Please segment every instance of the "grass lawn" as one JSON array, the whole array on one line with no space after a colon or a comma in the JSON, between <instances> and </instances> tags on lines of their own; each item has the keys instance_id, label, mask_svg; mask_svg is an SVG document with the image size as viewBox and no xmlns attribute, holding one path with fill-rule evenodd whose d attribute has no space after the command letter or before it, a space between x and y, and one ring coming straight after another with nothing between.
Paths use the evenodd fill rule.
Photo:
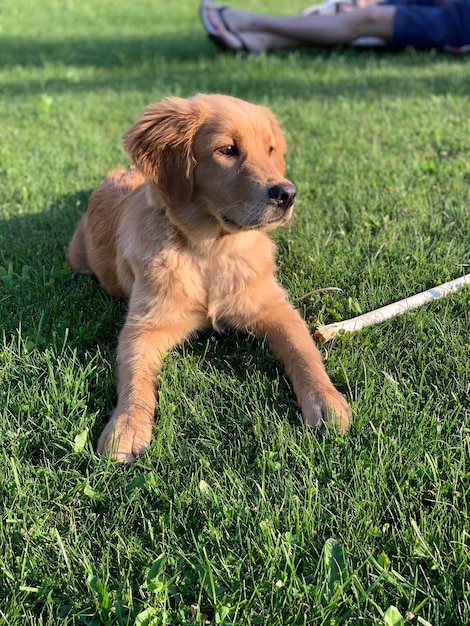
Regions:
<instances>
[{"instance_id":1,"label":"grass lawn","mask_svg":"<svg viewBox=\"0 0 470 626\"><path fill-rule=\"evenodd\" d=\"M169 95L189 96L197 92L227 93L269 106L276 114L288 140L287 173L300 192L291 225L277 232L279 278L311 328L370 310L470 272L470 81L468 59L429 53L305 49L252 58L222 54L208 41L199 23L197 2L100 0L2 0L0 40L0 625L21 626L37 624L174 625L184 624L293 625L385 624L457 625L470 624L470 292L468 288L407 315L321 346L329 375L351 402L354 418L349 434L320 437L304 429L293 395L275 358L253 336L204 334L170 353L162 373L154 440L147 454L126 468L96 456L96 440L116 400L114 375L116 339L125 314L125 303L107 296L92 278L69 272L64 252L90 191L110 168L128 163L120 138L145 105ZM281 13L301 9L301 1L238 0L237 5ZM309 291L336 286L342 291L322 291L298 300Z\"/></svg>"}]
</instances>

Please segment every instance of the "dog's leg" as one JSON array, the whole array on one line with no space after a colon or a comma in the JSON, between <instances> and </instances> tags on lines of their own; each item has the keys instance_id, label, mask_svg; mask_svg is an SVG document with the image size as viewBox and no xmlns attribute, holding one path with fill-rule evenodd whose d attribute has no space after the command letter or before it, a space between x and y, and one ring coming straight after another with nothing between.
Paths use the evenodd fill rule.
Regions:
<instances>
[{"instance_id":1,"label":"dog's leg","mask_svg":"<svg viewBox=\"0 0 470 626\"><path fill-rule=\"evenodd\" d=\"M333 422L341 432L347 429L350 418L350 409L345 399L334 387L325 370L320 353L316 347L305 323L298 312L286 301L277 300L272 306L264 310L255 322L249 325L257 336L266 339L270 347L283 364L287 375L291 382L302 412L306 424L322 430L327 422Z\"/></svg>"},{"instance_id":2,"label":"dog's leg","mask_svg":"<svg viewBox=\"0 0 470 626\"><path fill-rule=\"evenodd\" d=\"M155 409L157 374L160 369L164 355L172 347L181 341L185 334L183 326L174 325L170 328L146 327L141 324L127 322L120 333L118 349L118 403L111 418L100 436L98 444L98 452L103 455L109 455L116 461L131 462L139 455L145 452L151 440Z\"/></svg>"},{"instance_id":3,"label":"dog's leg","mask_svg":"<svg viewBox=\"0 0 470 626\"><path fill-rule=\"evenodd\" d=\"M81 218L78 224L68 247L67 254L68 263L74 271L86 273L90 273L91 269L89 263L86 246L86 239L85 234L87 217L85 213Z\"/></svg>"}]
</instances>

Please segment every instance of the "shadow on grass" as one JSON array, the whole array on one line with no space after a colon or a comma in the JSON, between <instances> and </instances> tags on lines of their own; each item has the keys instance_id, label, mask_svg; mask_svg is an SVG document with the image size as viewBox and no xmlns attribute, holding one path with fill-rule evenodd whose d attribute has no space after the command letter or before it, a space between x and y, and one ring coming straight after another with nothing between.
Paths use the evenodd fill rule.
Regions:
<instances>
[{"instance_id":1,"label":"shadow on grass","mask_svg":"<svg viewBox=\"0 0 470 626\"><path fill-rule=\"evenodd\" d=\"M53 200L48 208L42 212L33 214L18 214L0 221L0 265L10 262L32 265L36 263L40 266L47 264L51 266L63 261L65 247L76 223L86 207L90 189L78 191Z\"/></svg>"},{"instance_id":2,"label":"shadow on grass","mask_svg":"<svg viewBox=\"0 0 470 626\"><path fill-rule=\"evenodd\" d=\"M23 336L39 348L45 348L57 341L59 345L66 329L72 346L82 352L97 341L108 342L114 334L109 326L116 327L123 314L124 305L120 300L109 298L92 277L86 276L80 277L70 270L66 260L66 248L80 215L85 211L89 190L83 190L56 199L47 210L37 214L19 215L0 221L0 294L2 298L0 310L5 309L2 319L2 327L7 337L16 334L20 327ZM80 329L80 334L73 330Z\"/></svg>"},{"instance_id":3,"label":"shadow on grass","mask_svg":"<svg viewBox=\"0 0 470 626\"><path fill-rule=\"evenodd\" d=\"M152 56L158 56L161 60L182 62L193 59L200 42L200 37L169 38L158 35L154 37L120 37L116 38L106 37L93 37L34 40L35 39L2 37L2 51L0 55L0 67L5 69L20 66L27 68L41 68L50 63L80 67L92 66L110 69L127 65L139 65L143 59Z\"/></svg>"},{"instance_id":4,"label":"shadow on grass","mask_svg":"<svg viewBox=\"0 0 470 626\"><path fill-rule=\"evenodd\" d=\"M440 94L449 93L467 95L458 74L464 62L461 58L427 52L405 51L401 52L334 48L301 48L281 51L259 58L249 57L245 54L235 55L235 72L227 72L226 57L196 31L181 37L161 36L147 37L98 38L94 37L35 40L3 37L0 67L7 69L21 67L27 70L44 68L50 64L69 68L70 72L64 77L38 78L4 81L2 91L8 96L36 93L83 93L109 89L125 89L148 88L156 79L166 81L171 92L174 79L181 86L199 85L195 90L216 91L245 97L253 91L253 78L249 69L253 64L264 63L266 71L261 71L256 67L256 92L279 94L279 88L292 99L337 98L339 92L345 97L366 92L370 95L408 96L412 93ZM380 72L367 74L367 81L358 81L353 72L345 77L342 71L337 78L330 76L326 81L320 77L312 80L311 68L340 58L348 63L352 69L380 63ZM89 78L69 74L81 68L89 68L98 74ZM427 67L427 72L414 76L412 69ZM220 71L216 71L218 60L223 58ZM292 68L292 64L298 64L298 74ZM278 63L283 59L288 60L285 65ZM307 68L310 76L304 77Z\"/></svg>"}]
</instances>

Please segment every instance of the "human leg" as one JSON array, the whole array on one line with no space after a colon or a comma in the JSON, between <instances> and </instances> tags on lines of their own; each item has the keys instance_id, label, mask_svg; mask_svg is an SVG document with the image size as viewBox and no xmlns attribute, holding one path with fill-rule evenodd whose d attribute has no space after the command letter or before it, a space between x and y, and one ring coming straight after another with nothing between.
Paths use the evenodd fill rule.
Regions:
<instances>
[{"instance_id":1,"label":"human leg","mask_svg":"<svg viewBox=\"0 0 470 626\"><path fill-rule=\"evenodd\" d=\"M279 48L306 45L329 45L348 44L354 40L364 36L379 37L388 42L393 36L393 30L395 7L372 5L332 15L311 14L306 16L273 16L226 8L205 0L201 7L201 13L212 27L216 35L230 48L234 50L245 48L253 52L260 52Z\"/></svg>"}]
</instances>

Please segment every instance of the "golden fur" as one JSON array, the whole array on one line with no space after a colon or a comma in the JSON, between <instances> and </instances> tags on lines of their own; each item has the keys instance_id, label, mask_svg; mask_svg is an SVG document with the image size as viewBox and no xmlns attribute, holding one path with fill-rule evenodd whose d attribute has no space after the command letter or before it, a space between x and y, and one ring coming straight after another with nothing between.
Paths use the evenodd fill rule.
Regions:
<instances>
[{"instance_id":1,"label":"golden fur","mask_svg":"<svg viewBox=\"0 0 470 626\"><path fill-rule=\"evenodd\" d=\"M275 246L265 232L290 220L296 194L294 186L284 177L284 140L276 120L268 109L223 95L198 95L188 99L171 98L149 106L123 138L136 169L112 171L91 195L87 211L80 221L67 251L71 268L95 274L106 291L129 299L129 310L118 344L118 405L99 439L98 450L118 460L130 461L146 450L151 438L155 409L156 377L166 351L204 327L250 329L260 338L264 338L284 365L307 424L321 428L331 418L342 431L347 427L350 413L346 401L330 382L308 329L298 312L288 303L284 290L275 282Z\"/></svg>"}]
</instances>

